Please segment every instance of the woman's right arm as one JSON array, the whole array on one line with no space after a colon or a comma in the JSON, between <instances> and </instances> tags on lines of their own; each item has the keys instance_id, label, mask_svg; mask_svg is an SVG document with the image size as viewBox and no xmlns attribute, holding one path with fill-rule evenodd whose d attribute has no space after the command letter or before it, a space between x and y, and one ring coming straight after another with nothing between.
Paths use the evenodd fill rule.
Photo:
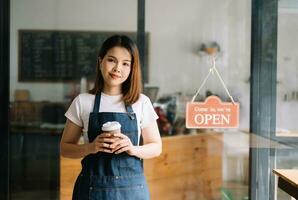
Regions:
<instances>
[{"instance_id":1,"label":"woman's right arm","mask_svg":"<svg viewBox=\"0 0 298 200\"><path fill-rule=\"evenodd\" d=\"M70 158L81 158L91 153L90 150L90 144L78 144L82 132L82 128L74 123L68 119L67 119L60 144L60 151L62 156Z\"/></svg>"},{"instance_id":2,"label":"woman's right arm","mask_svg":"<svg viewBox=\"0 0 298 200\"><path fill-rule=\"evenodd\" d=\"M60 144L60 150L61 154L63 157L74 158L81 158L86 156L89 154L91 154L99 152L99 151L108 153L112 153L112 151L109 144L115 142L115 138L111 138L111 134L107 133L103 133L96 137L94 141L92 143L82 144L78 144L82 132L82 128L71 121L71 120L67 119Z\"/></svg>"}]
</instances>

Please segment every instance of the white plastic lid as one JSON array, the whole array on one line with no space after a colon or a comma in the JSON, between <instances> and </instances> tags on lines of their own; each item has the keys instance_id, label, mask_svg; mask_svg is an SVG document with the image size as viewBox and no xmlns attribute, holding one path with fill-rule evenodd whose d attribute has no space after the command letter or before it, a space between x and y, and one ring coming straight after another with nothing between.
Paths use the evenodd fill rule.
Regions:
<instances>
[{"instance_id":1,"label":"white plastic lid","mask_svg":"<svg viewBox=\"0 0 298 200\"><path fill-rule=\"evenodd\" d=\"M117 130L121 128L121 124L119 122L115 121L110 121L112 122L107 122L102 125L102 131L112 131Z\"/></svg>"}]
</instances>

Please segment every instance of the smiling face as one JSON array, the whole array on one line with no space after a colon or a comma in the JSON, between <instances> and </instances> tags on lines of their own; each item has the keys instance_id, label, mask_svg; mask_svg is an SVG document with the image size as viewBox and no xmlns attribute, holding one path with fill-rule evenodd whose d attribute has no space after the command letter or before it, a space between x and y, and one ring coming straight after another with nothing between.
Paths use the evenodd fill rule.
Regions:
<instances>
[{"instance_id":1,"label":"smiling face","mask_svg":"<svg viewBox=\"0 0 298 200\"><path fill-rule=\"evenodd\" d=\"M100 62L100 69L104 82L103 92L109 94L115 95L117 94L121 94L121 87L122 83L126 81L131 71L132 60L132 56L126 48L116 46L110 49Z\"/></svg>"}]
</instances>

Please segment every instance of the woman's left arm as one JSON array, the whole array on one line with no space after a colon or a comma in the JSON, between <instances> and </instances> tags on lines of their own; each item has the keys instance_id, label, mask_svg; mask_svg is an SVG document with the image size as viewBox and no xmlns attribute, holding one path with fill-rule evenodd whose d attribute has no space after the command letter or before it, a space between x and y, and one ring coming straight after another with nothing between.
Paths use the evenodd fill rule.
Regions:
<instances>
[{"instance_id":1,"label":"woman's left arm","mask_svg":"<svg viewBox=\"0 0 298 200\"><path fill-rule=\"evenodd\" d=\"M147 159L159 156L161 154L162 150L162 143L158 127L156 121L155 121L145 128L142 129L141 132L143 139L143 145L139 146L133 146L132 151L132 155L143 159Z\"/></svg>"},{"instance_id":2,"label":"woman's left arm","mask_svg":"<svg viewBox=\"0 0 298 200\"><path fill-rule=\"evenodd\" d=\"M143 139L143 145L139 146L133 146L130 141L128 137L120 133L115 135L121 138L121 141L116 142L112 144L112 148L116 148L114 149L116 154L121 153L125 151L130 155L138 157L142 159L147 159L156 157L160 155L162 151L162 143L158 127L156 121L155 121L149 125L141 130L141 132Z\"/></svg>"}]
</instances>

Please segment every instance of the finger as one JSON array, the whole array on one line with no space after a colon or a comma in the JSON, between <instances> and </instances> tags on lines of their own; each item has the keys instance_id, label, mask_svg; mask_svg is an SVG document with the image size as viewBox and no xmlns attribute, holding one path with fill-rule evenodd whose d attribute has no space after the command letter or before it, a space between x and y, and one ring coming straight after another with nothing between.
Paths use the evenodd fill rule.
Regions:
<instances>
[{"instance_id":1,"label":"finger","mask_svg":"<svg viewBox=\"0 0 298 200\"><path fill-rule=\"evenodd\" d=\"M101 143L101 147L106 148L110 148L110 144L106 143Z\"/></svg>"},{"instance_id":2,"label":"finger","mask_svg":"<svg viewBox=\"0 0 298 200\"><path fill-rule=\"evenodd\" d=\"M125 138L129 138L127 136L121 133L114 133L113 135L114 137L118 137L124 139Z\"/></svg>"},{"instance_id":3,"label":"finger","mask_svg":"<svg viewBox=\"0 0 298 200\"><path fill-rule=\"evenodd\" d=\"M128 143L131 141L127 138L125 139L121 139L111 144L111 148L114 148L122 144Z\"/></svg>"},{"instance_id":4,"label":"finger","mask_svg":"<svg viewBox=\"0 0 298 200\"><path fill-rule=\"evenodd\" d=\"M97 149L104 149L102 148L106 149L111 150L110 145L112 144L108 143L98 142L95 144Z\"/></svg>"},{"instance_id":5,"label":"finger","mask_svg":"<svg viewBox=\"0 0 298 200\"><path fill-rule=\"evenodd\" d=\"M124 142L122 143L117 146L113 148L111 148L112 150L112 152L116 152L121 149L125 147L129 147L129 148L133 145L129 142Z\"/></svg>"},{"instance_id":6,"label":"finger","mask_svg":"<svg viewBox=\"0 0 298 200\"><path fill-rule=\"evenodd\" d=\"M123 152L127 151L131 148L128 146L126 146L122 148L115 152L115 154L119 154Z\"/></svg>"},{"instance_id":7,"label":"finger","mask_svg":"<svg viewBox=\"0 0 298 200\"><path fill-rule=\"evenodd\" d=\"M104 137L106 138L96 138L95 141L100 143L104 143L102 142L107 143L112 143L116 142L119 138L108 138Z\"/></svg>"},{"instance_id":8,"label":"finger","mask_svg":"<svg viewBox=\"0 0 298 200\"><path fill-rule=\"evenodd\" d=\"M97 138L101 138L110 137L113 135L110 133L102 132L104 133L100 133L97 137Z\"/></svg>"},{"instance_id":9,"label":"finger","mask_svg":"<svg viewBox=\"0 0 298 200\"><path fill-rule=\"evenodd\" d=\"M109 144L103 143L99 144L97 144L96 147L97 152L101 151L102 152L112 153L112 150L110 148L106 148L110 145Z\"/></svg>"},{"instance_id":10,"label":"finger","mask_svg":"<svg viewBox=\"0 0 298 200\"><path fill-rule=\"evenodd\" d=\"M96 148L99 149L109 147L109 144L103 143L98 142L97 144L96 142Z\"/></svg>"},{"instance_id":11,"label":"finger","mask_svg":"<svg viewBox=\"0 0 298 200\"><path fill-rule=\"evenodd\" d=\"M117 138L102 138L101 141L107 143L113 143L117 141Z\"/></svg>"}]
</instances>

